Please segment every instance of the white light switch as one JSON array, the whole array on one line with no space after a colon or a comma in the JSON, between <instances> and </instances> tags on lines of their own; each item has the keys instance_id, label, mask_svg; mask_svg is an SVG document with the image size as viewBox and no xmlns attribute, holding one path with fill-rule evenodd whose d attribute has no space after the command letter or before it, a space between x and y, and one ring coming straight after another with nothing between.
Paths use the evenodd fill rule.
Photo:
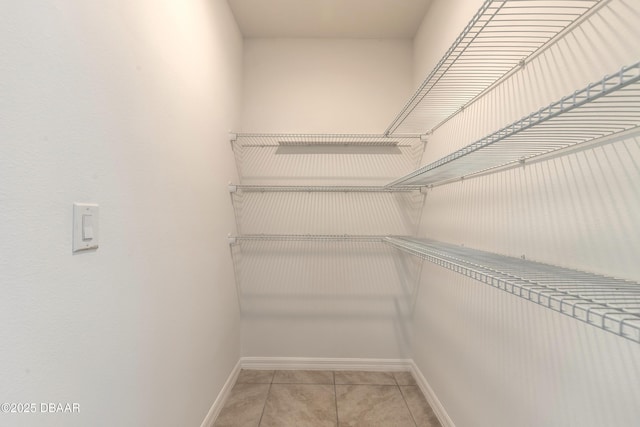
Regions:
<instances>
[{"instance_id":1,"label":"white light switch","mask_svg":"<svg viewBox=\"0 0 640 427\"><path fill-rule=\"evenodd\" d=\"M73 252L99 248L98 247L98 220L99 206L95 204L74 203L74 210L73 214L74 218L73 233Z\"/></svg>"},{"instance_id":2,"label":"white light switch","mask_svg":"<svg viewBox=\"0 0 640 427\"><path fill-rule=\"evenodd\" d=\"M82 214L82 228L83 240L90 240L94 238L93 227L93 215Z\"/></svg>"}]
</instances>

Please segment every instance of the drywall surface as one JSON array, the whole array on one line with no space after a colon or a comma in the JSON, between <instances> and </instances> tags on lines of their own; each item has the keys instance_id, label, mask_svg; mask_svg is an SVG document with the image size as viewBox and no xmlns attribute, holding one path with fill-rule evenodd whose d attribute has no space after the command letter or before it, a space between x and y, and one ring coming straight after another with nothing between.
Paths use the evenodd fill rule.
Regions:
<instances>
[{"instance_id":1,"label":"drywall surface","mask_svg":"<svg viewBox=\"0 0 640 427\"><path fill-rule=\"evenodd\" d=\"M237 276L240 284L239 296L243 314L243 356L401 359L406 358L410 347L409 320L414 303L420 263L413 257L399 253L382 242L366 242L334 241L320 242L290 241L264 242L243 242L234 248L234 257L242 267Z\"/></svg>"},{"instance_id":2,"label":"drywall surface","mask_svg":"<svg viewBox=\"0 0 640 427\"><path fill-rule=\"evenodd\" d=\"M427 263L424 265L414 319L413 358L457 426L560 426L637 425L640 418L640 346L631 342ZM639 281L640 269L635 254L640 252L640 194L636 188L640 177L640 137L637 132L608 140L583 150L500 172L436 187L429 192L421 223L423 236L478 249ZM586 85L618 70L621 66L638 61L640 3L626 0L612 0L579 26L489 93L434 132L427 146L423 163L430 163ZM426 30L434 34L455 24L461 31L465 24L456 16L458 2L435 1L431 7L441 11L439 20Z\"/></svg>"},{"instance_id":3,"label":"drywall surface","mask_svg":"<svg viewBox=\"0 0 640 427\"><path fill-rule=\"evenodd\" d=\"M78 403L80 413L1 413L1 426L195 426L201 423L239 357L239 317L226 234L233 231L233 215L225 182L237 177L226 132L238 127L242 68L242 39L225 1L119 1L86 2L36 1L2 3L0 18L0 122L0 340L0 402L35 403L39 412L41 403ZM100 248L94 252L71 254L72 202L90 202L100 204Z\"/></svg>"},{"instance_id":4,"label":"drywall surface","mask_svg":"<svg viewBox=\"0 0 640 427\"><path fill-rule=\"evenodd\" d=\"M242 123L244 132L327 133L381 133L406 101L411 90L412 66L412 42L408 39L371 40L367 39L246 39L244 45L244 90Z\"/></svg>"}]
</instances>

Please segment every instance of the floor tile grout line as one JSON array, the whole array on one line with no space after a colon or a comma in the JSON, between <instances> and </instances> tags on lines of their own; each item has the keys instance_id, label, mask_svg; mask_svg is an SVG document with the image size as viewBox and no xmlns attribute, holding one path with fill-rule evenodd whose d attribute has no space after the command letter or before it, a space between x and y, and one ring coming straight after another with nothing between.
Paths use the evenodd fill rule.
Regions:
<instances>
[{"instance_id":1,"label":"floor tile grout line","mask_svg":"<svg viewBox=\"0 0 640 427\"><path fill-rule=\"evenodd\" d=\"M339 427L340 423L339 422L338 408L337 393L337 387L335 379L335 371L332 371L333 375L334 395L334 399L336 415L336 427Z\"/></svg>"},{"instance_id":2,"label":"floor tile grout line","mask_svg":"<svg viewBox=\"0 0 640 427\"><path fill-rule=\"evenodd\" d=\"M416 419L409 405L403 392L401 387L398 384L398 388L400 392L400 393L405 404L413 421L416 426L417 427L418 424Z\"/></svg>"},{"instance_id":3,"label":"floor tile grout line","mask_svg":"<svg viewBox=\"0 0 640 427\"><path fill-rule=\"evenodd\" d=\"M267 403L269 396L273 383L273 381L275 377L275 370L269 384L269 386L266 397L264 402L263 407L258 424L258 427L260 427L266 408Z\"/></svg>"},{"instance_id":4,"label":"floor tile grout line","mask_svg":"<svg viewBox=\"0 0 640 427\"><path fill-rule=\"evenodd\" d=\"M405 397L404 398L404 394L402 391L402 387L400 387L400 383L394 374L390 374L396 382L396 387L398 387L398 391L400 392L400 396L402 396L402 401L404 402L404 406L406 406L410 416L416 426L417 427L418 425L418 421L416 421L416 417L413 416L413 412L411 412L411 408L409 407L409 403Z\"/></svg>"},{"instance_id":5,"label":"floor tile grout line","mask_svg":"<svg viewBox=\"0 0 640 427\"><path fill-rule=\"evenodd\" d=\"M346 385L350 386L354 385L363 386L378 386L395 387L399 385L395 384L388 384L368 383L339 383L336 385Z\"/></svg>"}]
</instances>

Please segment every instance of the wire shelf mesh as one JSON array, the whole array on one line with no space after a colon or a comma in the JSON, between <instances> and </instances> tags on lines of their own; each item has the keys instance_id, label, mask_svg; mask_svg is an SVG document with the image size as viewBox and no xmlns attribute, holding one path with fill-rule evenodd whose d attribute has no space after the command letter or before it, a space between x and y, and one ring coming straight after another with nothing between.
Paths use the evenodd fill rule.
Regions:
<instances>
[{"instance_id":1,"label":"wire shelf mesh","mask_svg":"<svg viewBox=\"0 0 640 427\"><path fill-rule=\"evenodd\" d=\"M579 144L591 141L640 126L640 61L596 82L473 143L417 170L393 182L388 186L431 185L482 172Z\"/></svg>"},{"instance_id":2,"label":"wire shelf mesh","mask_svg":"<svg viewBox=\"0 0 640 427\"><path fill-rule=\"evenodd\" d=\"M334 186L292 186L262 185L235 185L235 190L239 192L261 192L259 193L268 192L355 192L378 193L414 192L419 191L415 186L399 186L392 188L384 186L342 186L338 185Z\"/></svg>"},{"instance_id":3,"label":"wire shelf mesh","mask_svg":"<svg viewBox=\"0 0 640 427\"><path fill-rule=\"evenodd\" d=\"M367 134L257 134L241 133L232 136L232 144L238 170L242 184L287 186L305 184L312 186L352 185L357 186L383 185L395 176L406 174L419 165L424 148L421 137L417 135L388 136Z\"/></svg>"},{"instance_id":4,"label":"wire shelf mesh","mask_svg":"<svg viewBox=\"0 0 640 427\"><path fill-rule=\"evenodd\" d=\"M240 133L236 135L235 144L245 147L281 147L304 146L308 147L315 146L354 146L358 147L369 146L389 146L394 147L411 146L415 140L420 138L419 134L403 135L392 136L372 134L290 134Z\"/></svg>"},{"instance_id":5,"label":"wire shelf mesh","mask_svg":"<svg viewBox=\"0 0 640 427\"><path fill-rule=\"evenodd\" d=\"M349 235L345 234L327 235L315 235L309 234L305 235L287 234L255 234L251 235L240 235L233 238L236 242L251 241L275 242L294 241L301 241L310 242L314 241L333 242L341 242L345 241L356 242L362 242L381 243L385 242L386 236L360 235Z\"/></svg>"},{"instance_id":6,"label":"wire shelf mesh","mask_svg":"<svg viewBox=\"0 0 640 427\"><path fill-rule=\"evenodd\" d=\"M426 194L415 187L402 187L397 190L380 187L367 186L363 187L340 186L332 187L318 186L252 186L240 185L231 187L231 196L238 234L253 234L257 233L272 234L342 234L347 233L353 235L412 235L417 233L425 200Z\"/></svg>"},{"instance_id":7,"label":"wire shelf mesh","mask_svg":"<svg viewBox=\"0 0 640 427\"><path fill-rule=\"evenodd\" d=\"M600 0L487 0L386 130L384 134L407 133L424 133L433 129L522 63L527 58L552 40L598 4Z\"/></svg>"},{"instance_id":8,"label":"wire shelf mesh","mask_svg":"<svg viewBox=\"0 0 640 427\"><path fill-rule=\"evenodd\" d=\"M385 240L397 248L440 266L525 299L625 338L640 343L640 284L638 283L521 259L485 252L426 239L391 237Z\"/></svg>"}]
</instances>

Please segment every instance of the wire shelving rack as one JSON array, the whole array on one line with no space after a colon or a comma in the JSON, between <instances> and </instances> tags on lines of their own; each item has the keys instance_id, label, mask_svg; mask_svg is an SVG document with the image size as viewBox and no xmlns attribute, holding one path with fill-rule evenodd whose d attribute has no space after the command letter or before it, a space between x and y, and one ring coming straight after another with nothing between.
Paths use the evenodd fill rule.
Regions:
<instances>
[{"instance_id":1,"label":"wire shelving rack","mask_svg":"<svg viewBox=\"0 0 640 427\"><path fill-rule=\"evenodd\" d=\"M392 136L373 134L314 134L292 133L238 133L229 135L234 145L235 146L259 148L274 147L303 147L326 146L353 146L360 147L364 146L395 147L403 147L412 145L415 140L420 138L419 134L396 135Z\"/></svg>"},{"instance_id":2,"label":"wire shelving rack","mask_svg":"<svg viewBox=\"0 0 640 427\"><path fill-rule=\"evenodd\" d=\"M576 23L598 4L600 0L561 0L552 2L545 0L487 0L385 131L388 136L398 133L424 133L433 130L505 76L524 64L526 60Z\"/></svg>"},{"instance_id":3,"label":"wire shelving rack","mask_svg":"<svg viewBox=\"0 0 640 427\"><path fill-rule=\"evenodd\" d=\"M350 186L338 185L332 186L294 185L247 185L237 184L239 185L230 184L229 188L231 192L257 192L261 193L288 192L361 192L368 193L413 192L420 191L416 186L399 186L391 188L386 186Z\"/></svg>"},{"instance_id":4,"label":"wire shelving rack","mask_svg":"<svg viewBox=\"0 0 640 427\"><path fill-rule=\"evenodd\" d=\"M471 144L390 183L388 187L414 185L423 186L441 183L479 173L516 162L524 162L528 159L579 144L589 142L637 127L640 123L640 61L627 67L623 67L620 71L571 94Z\"/></svg>"},{"instance_id":5,"label":"wire shelving rack","mask_svg":"<svg viewBox=\"0 0 640 427\"><path fill-rule=\"evenodd\" d=\"M239 242L248 241L270 241L274 242L281 241L294 241L317 242L359 242L382 243L386 242L387 236L381 235L377 236L371 235L349 235L345 234L339 235L315 235L309 234L305 235L283 234L258 234L250 235L229 236L229 243L233 245Z\"/></svg>"},{"instance_id":6,"label":"wire shelving rack","mask_svg":"<svg viewBox=\"0 0 640 427\"><path fill-rule=\"evenodd\" d=\"M638 343L640 343L640 284L628 281L527 260L500 255L425 239L394 237L390 237L385 240L395 247L435 264L545 307Z\"/></svg>"},{"instance_id":7,"label":"wire shelving rack","mask_svg":"<svg viewBox=\"0 0 640 427\"><path fill-rule=\"evenodd\" d=\"M423 186L429 186L480 173L576 145L604 138L640 126L640 62L625 68L447 156L386 185L342 185L332 185L352 178L380 176L381 165L392 164L384 172L394 178L418 167L424 148L425 136L503 79L575 25L606 0L487 0L383 135L327 134L230 134L242 185L230 185L231 194L252 193L351 192L374 193L412 192ZM308 272L299 254L309 248L324 255L332 250L331 246L386 248L411 259L417 257L640 344L640 284L619 279L422 239L384 235L312 234L242 234L229 237L238 288L241 278L277 277L269 282L284 295L295 294L300 290L285 288L277 278L293 271L301 277ZM333 267L341 278L368 270L361 265L353 266L337 255L339 263ZM262 258L280 254L290 257L275 268ZM323 184L306 184L309 176L320 179ZM322 263L330 261L312 259L309 263L315 268ZM273 182L267 171L276 171L281 175ZM268 293L269 288L255 285L253 290ZM251 269L251 262L258 262L258 267ZM393 175L400 168L408 171ZM274 253L270 245L280 249Z\"/></svg>"},{"instance_id":8,"label":"wire shelving rack","mask_svg":"<svg viewBox=\"0 0 640 427\"><path fill-rule=\"evenodd\" d=\"M383 186L300 186L236 185L230 184L229 189L236 222L236 229L239 234L251 234L256 233L273 234L286 233L290 234L305 233L322 234L347 233L355 235L385 234L400 235L409 235L417 233L426 197L425 189L414 187L387 188Z\"/></svg>"}]
</instances>

